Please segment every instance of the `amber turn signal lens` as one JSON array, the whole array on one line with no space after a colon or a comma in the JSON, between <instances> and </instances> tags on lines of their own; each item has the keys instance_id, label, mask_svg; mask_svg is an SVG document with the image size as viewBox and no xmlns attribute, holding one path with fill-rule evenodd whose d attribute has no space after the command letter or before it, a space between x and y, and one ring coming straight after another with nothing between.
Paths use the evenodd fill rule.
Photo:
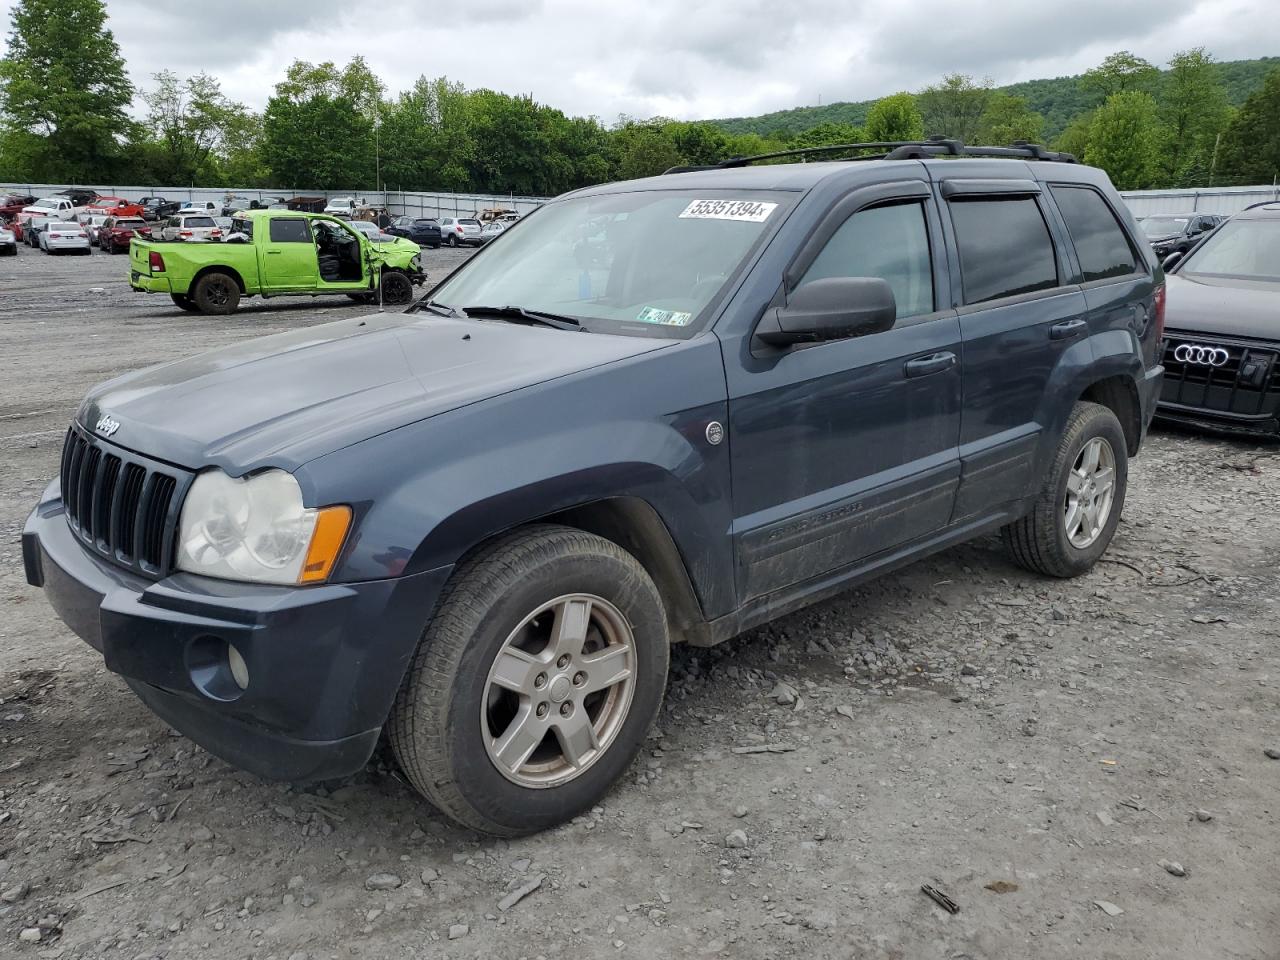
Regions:
<instances>
[{"instance_id":1,"label":"amber turn signal lens","mask_svg":"<svg viewBox=\"0 0 1280 960\"><path fill-rule=\"evenodd\" d=\"M334 566L345 541L351 519L351 509L346 506L333 506L320 509L317 513L315 528L298 582L302 584L319 583L327 580Z\"/></svg>"}]
</instances>

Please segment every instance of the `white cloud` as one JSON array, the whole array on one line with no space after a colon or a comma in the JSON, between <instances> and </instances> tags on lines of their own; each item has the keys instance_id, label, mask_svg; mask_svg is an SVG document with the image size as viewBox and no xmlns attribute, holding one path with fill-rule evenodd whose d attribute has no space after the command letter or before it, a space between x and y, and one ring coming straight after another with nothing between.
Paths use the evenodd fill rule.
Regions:
<instances>
[{"instance_id":1,"label":"white cloud","mask_svg":"<svg viewBox=\"0 0 1280 960\"><path fill-rule=\"evenodd\" d=\"M1206 0L1185 6L1154 0L1079 0L1070 6L1023 0L972 0L960 10L951 0L899 0L893 5L864 0L651 0L626 4L591 0L225 0L107 0L110 21L136 84L146 87L152 74L168 67L181 74L203 69L220 78L227 94L260 109L292 59L341 62L363 55L391 92L407 88L419 75L450 77L467 85L529 95L572 114L595 115L609 123L619 115L706 118L747 115L805 104L873 98L900 89L917 89L952 71L990 77L997 83L1081 72L1117 49L1127 49L1160 64L1177 50L1203 44L1221 60L1280 54L1280 18L1274 17L1274 0ZM0 0L2 18L14 0Z\"/></svg>"}]
</instances>

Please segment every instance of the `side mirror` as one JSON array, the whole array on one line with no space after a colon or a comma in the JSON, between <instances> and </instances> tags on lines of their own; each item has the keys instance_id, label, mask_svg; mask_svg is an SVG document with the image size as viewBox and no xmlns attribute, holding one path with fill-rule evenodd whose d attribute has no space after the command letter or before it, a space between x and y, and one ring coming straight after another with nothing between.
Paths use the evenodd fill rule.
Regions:
<instances>
[{"instance_id":1,"label":"side mirror","mask_svg":"<svg viewBox=\"0 0 1280 960\"><path fill-rule=\"evenodd\" d=\"M1185 254L1182 252L1173 252L1162 260L1162 267L1166 273L1168 272L1182 260Z\"/></svg>"},{"instance_id":2,"label":"side mirror","mask_svg":"<svg viewBox=\"0 0 1280 960\"><path fill-rule=\"evenodd\" d=\"M813 343L853 338L883 332L892 328L896 319L896 301L891 287L885 279L869 277L831 277L804 284L792 292L785 306L766 311L755 331L756 338L772 347L784 348L803 343Z\"/></svg>"}]
</instances>

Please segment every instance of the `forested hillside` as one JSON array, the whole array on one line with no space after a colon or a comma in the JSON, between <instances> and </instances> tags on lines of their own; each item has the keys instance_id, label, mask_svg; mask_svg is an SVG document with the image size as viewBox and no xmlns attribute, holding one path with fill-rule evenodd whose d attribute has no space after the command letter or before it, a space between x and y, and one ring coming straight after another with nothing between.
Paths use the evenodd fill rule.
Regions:
<instances>
[{"instance_id":1,"label":"forested hillside","mask_svg":"<svg viewBox=\"0 0 1280 960\"><path fill-rule=\"evenodd\" d=\"M1044 117L1044 134L1047 139L1055 139L1076 116L1099 105L1098 97L1087 94L1082 84L1083 75L1038 79L996 87L992 91L1024 98L1028 107ZM796 134L825 123L863 125L874 100L855 102L837 102L821 106L793 108L752 117L734 118L711 121L727 132L737 134L755 133L764 136L781 133L789 135ZM1252 93L1260 88L1267 73L1280 66L1280 57L1266 57L1257 59L1224 62L1213 64L1231 105L1238 106ZM1161 76L1166 78L1170 71L1163 70Z\"/></svg>"}]
</instances>

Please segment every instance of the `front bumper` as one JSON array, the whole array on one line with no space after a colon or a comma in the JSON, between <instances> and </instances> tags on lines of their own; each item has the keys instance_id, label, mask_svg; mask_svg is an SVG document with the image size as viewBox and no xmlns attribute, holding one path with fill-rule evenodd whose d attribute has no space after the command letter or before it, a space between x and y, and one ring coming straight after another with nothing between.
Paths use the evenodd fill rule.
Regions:
<instances>
[{"instance_id":1,"label":"front bumper","mask_svg":"<svg viewBox=\"0 0 1280 960\"><path fill-rule=\"evenodd\" d=\"M29 517L22 536L27 582L43 588L55 612L73 631L103 655L106 668L121 675L142 701L174 728L229 763L265 778L294 781L326 779L357 772L370 756L436 598L451 569L442 568L403 578L302 588L236 583L180 573L152 582L87 553L68 528L55 481ZM234 645L248 666L249 684L243 691L231 681L225 661L226 644Z\"/></svg>"},{"instance_id":2,"label":"front bumper","mask_svg":"<svg viewBox=\"0 0 1280 960\"><path fill-rule=\"evenodd\" d=\"M1160 402L1156 415L1161 422L1172 423L1198 430L1242 437L1280 439L1280 419L1271 414L1253 415L1235 414L1166 402Z\"/></svg>"}]
</instances>

